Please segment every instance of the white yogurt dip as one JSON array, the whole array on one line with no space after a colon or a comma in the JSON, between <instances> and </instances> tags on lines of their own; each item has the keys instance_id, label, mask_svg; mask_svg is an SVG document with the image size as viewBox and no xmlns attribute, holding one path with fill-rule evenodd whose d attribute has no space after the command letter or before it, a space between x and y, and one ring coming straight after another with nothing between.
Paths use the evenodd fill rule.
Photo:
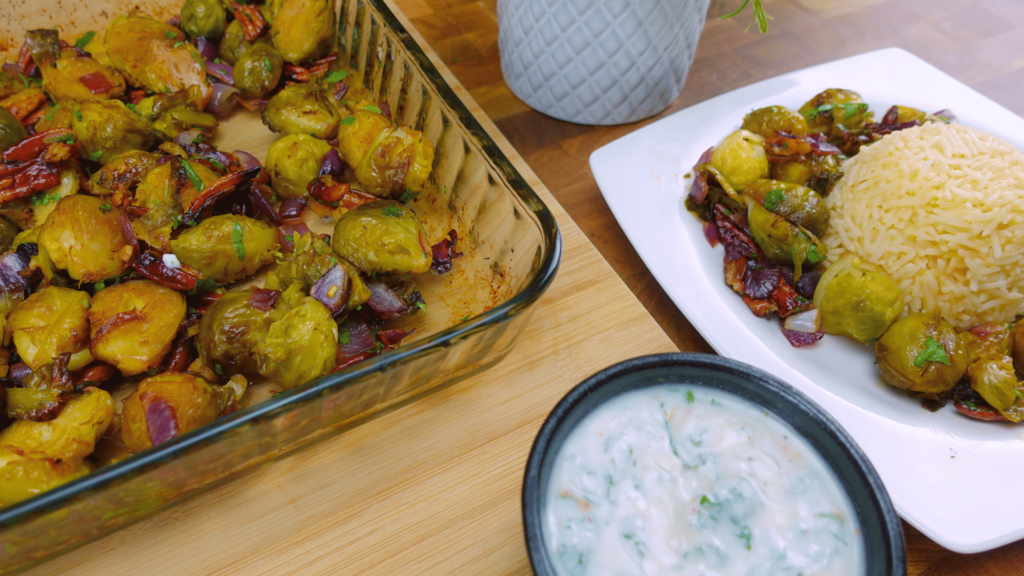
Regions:
<instances>
[{"instance_id":1,"label":"white yogurt dip","mask_svg":"<svg viewBox=\"0 0 1024 576\"><path fill-rule=\"evenodd\" d=\"M609 400L580 422L559 451L549 485L545 509L544 530L548 551L560 574L617 576L634 574L775 576L858 575L863 573L863 545L856 517L844 492L817 452L780 419L731 394L701 387L666 385L626 393Z\"/></svg>"}]
</instances>

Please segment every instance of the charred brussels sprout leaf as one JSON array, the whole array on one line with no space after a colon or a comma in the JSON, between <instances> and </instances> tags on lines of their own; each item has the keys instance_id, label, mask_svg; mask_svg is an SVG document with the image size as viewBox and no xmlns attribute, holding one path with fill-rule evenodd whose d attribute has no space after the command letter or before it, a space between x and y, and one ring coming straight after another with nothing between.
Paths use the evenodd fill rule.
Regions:
<instances>
[{"instance_id":1,"label":"charred brussels sprout leaf","mask_svg":"<svg viewBox=\"0 0 1024 576\"><path fill-rule=\"evenodd\" d=\"M317 178L322 160L332 148L328 143L309 136L298 134L292 134L279 139L270 146L266 159L266 169L270 175L272 187L277 194L284 198L298 198L308 196L307 186L309 182Z\"/></svg>"},{"instance_id":2,"label":"charred brussels sprout leaf","mask_svg":"<svg viewBox=\"0 0 1024 576\"><path fill-rule=\"evenodd\" d=\"M179 292L148 280L137 280L111 286L98 292L93 299L89 314L91 337L90 349L95 358L113 365L126 375L134 375L159 366L161 361L170 349L186 311L185 299Z\"/></svg>"},{"instance_id":3,"label":"charred brussels sprout leaf","mask_svg":"<svg viewBox=\"0 0 1024 576\"><path fill-rule=\"evenodd\" d=\"M172 250L181 262L197 269L206 277L218 283L228 283L253 274L261 267L273 261L275 252L280 248L277 229L265 223L248 217L227 214L208 218L171 241ZM241 250L237 249L235 240L240 235Z\"/></svg>"},{"instance_id":4,"label":"charred brussels sprout leaf","mask_svg":"<svg viewBox=\"0 0 1024 576\"><path fill-rule=\"evenodd\" d=\"M334 252L366 273L422 273L429 270L432 259L422 226L411 211L396 202L381 200L367 203L342 215L335 226L332 242Z\"/></svg>"}]
</instances>

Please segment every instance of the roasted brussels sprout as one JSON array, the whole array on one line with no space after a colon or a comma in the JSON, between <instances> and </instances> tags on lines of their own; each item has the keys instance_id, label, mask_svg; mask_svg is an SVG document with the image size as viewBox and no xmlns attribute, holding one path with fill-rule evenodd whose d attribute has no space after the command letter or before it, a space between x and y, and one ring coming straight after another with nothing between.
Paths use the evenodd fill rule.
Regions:
<instances>
[{"instance_id":1,"label":"roasted brussels sprout","mask_svg":"<svg viewBox=\"0 0 1024 576\"><path fill-rule=\"evenodd\" d=\"M972 363L967 369L967 374L971 387L981 395L988 403L1005 417L1012 422L1019 423L1024 417L1024 389L1016 377L1014 369L1009 357L999 357L995 358L983 358Z\"/></svg>"},{"instance_id":2,"label":"roasted brussels sprout","mask_svg":"<svg viewBox=\"0 0 1024 576\"><path fill-rule=\"evenodd\" d=\"M80 102L91 100L104 100L121 96L125 90L125 81L122 75L115 70L102 65L92 58L72 56L66 56L40 67L44 88L55 101L70 100Z\"/></svg>"},{"instance_id":3,"label":"roasted brussels sprout","mask_svg":"<svg viewBox=\"0 0 1024 576\"><path fill-rule=\"evenodd\" d=\"M333 47L335 19L332 2L328 0L268 0L265 11L271 24L271 38L274 46L285 61L297 64L306 61L326 56Z\"/></svg>"},{"instance_id":4,"label":"roasted brussels sprout","mask_svg":"<svg viewBox=\"0 0 1024 576\"><path fill-rule=\"evenodd\" d=\"M211 114L193 110L187 106L181 105L169 109L161 114L158 118L153 121L153 126L165 140L172 140L186 131L196 129L208 136L212 135L219 124L216 118Z\"/></svg>"},{"instance_id":5,"label":"roasted brussels sprout","mask_svg":"<svg viewBox=\"0 0 1024 576\"><path fill-rule=\"evenodd\" d=\"M21 458L8 451L0 450L0 507L8 506L22 501L52 489L88 474L90 470L88 466L80 462L70 462L44 458ZM6 460L7 464L1 464Z\"/></svg>"},{"instance_id":6,"label":"roasted brussels sprout","mask_svg":"<svg viewBox=\"0 0 1024 576\"><path fill-rule=\"evenodd\" d=\"M272 97L262 113L262 119L271 131L289 134L303 134L322 139L329 139L337 135L340 118L334 107L328 100L321 87L316 83L300 83L286 87Z\"/></svg>"},{"instance_id":7,"label":"roasted brussels sprout","mask_svg":"<svg viewBox=\"0 0 1024 576\"><path fill-rule=\"evenodd\" d=\"M360 107L339 126L338 139L338 148L342 157L350 166L355 167L359 165L365 156L369 154L379 135L391 127L390 121L379 113Z\"/></svg>"},{"instance_id":8,"label":"roasted brussels sprout","mask_svg":"<svg viewBox=\"0 0 1024 576\"><path fill-rule=\"evenodd\" d=\"M729 135L713 152L710 163L728 182L734 189L741 189L748 183L754 180L767 178L769 174L769 167L762 137L745 130L739 130Z\"/></svg>"},{"instance_id":9,"label":"roasted brussels sprout","mask_svg":"<svg viewBox=\"0 0 1024 576\"><path fill-rule=\"evenodd\" d=\"M135 454L204 426L215 420L222 413L224 397L220 390L199 377L186 373L166 372L143 380L124 401L122 411L122 437L128 449Z\"/></svg>"},{"instance_id":10,"label":"roasted brussels sprout","mask_svg":"<svg viewBox=\"0 0 1024 576\"><path fill-rule=\"evenodd\" d=\"M6 411L9 418L16 419L26 419L38 422L50 420L59 415L60 411L70 398L71 388L67 382L55 382L53 377L54 371L54 365L48 364L34 371L23 379L17 387L8 387L4 390L6 398Z\"/></svg>"},{"instance_id":11,"label":"roasted brussels sprout","mask_svg":"<svg viewBox=\"0 0 1024 576\"><path fill-rule=\"evenodd\" d=\"M294 388L327 373L334 367L338 341L337 325L328 309L320 302L310 296L302 296L298 285L294 285L282 295L278 308L274 310L275 320L264 338L257 343L255 351L259 373L275 381L287 389Z\"/></svg>"},{"instance_id":12,"label":"roasted brussels sprout","mask_svg":"<svg viewBox=\"0 0 1024 576\"><path fill-rule=\"evenodd\" d=\"M63 198L78 193L80 186L80 179L79 174L74 168L64 168L60 174L60 184L43 192L43 194L32 198L29 202L31 206L32 218L28 224L37 227L45 221Z\"/></svg>"},{"instance_id":13,"label":"roasted brussels sprout","mask_svg":"<svg viewBox=\"0 0 1024 576\"><path fill-rule=\"evenodd\" d=\"M840 167L837 157L833 155L825 156L814 155L807 159L775 163L771 163L771 175L772 179L801 185L810 188L822 195L827 195L841 176Z\"/></svg>"},{"instance_id":14,"label":"roasted brussels sprout","mask_svg":"<svg viewBox=\"0 0 1024 576\"><path fill-rule=\"evenodd\" d=\"M175 93L193 86L197 88L191 104L196 109L204 109L212 94L212 86L207 79L205 65L198 52L178 29L157 20L143 16L137 12L115 19L108 27L104 38L111 66L120 71L132 85L144 87L156 93Z\"/></svg>"},{"instance_id":15,"label":"roasted brussels sprout","mask_svg":"<svg viewBox=\"0 0 1024 576\"><path fill-rule=\"evenodd\" d=\"M981 359L995 359L1002 360L1011 356L1014 344L1011 329L1006 326L995 324L984 324L959 334L967 355L967 364L969 365Z\"/></svg>"},{"instance_id":16,"label":"roasted brussels sprout","mask_svg":"<svg viewBox=\"0 0 1024 576\"><path fill-rule=\"evenodd\" d=\"M28 132L20 120L4 107L0 107L0 153L28 136Z\"/></svg>"},{"instance_id":17,"label":"roasted brussels sprout","mask_svg":"<svg viewBox=\"0 0 1024 576\"><path fill-rule=\"evenodd\" d=\"M914 108L897 105L897 116L896 123L904 123L914 121L916 121L922 124L926 122L941 122L942 120L936 116Z\"/></svg>"},{"instance_id":18,"label":"roasted brussels sprout","mask_svg":"<svg viewBox=\"0 0 1024 576\"><path fill-rule=\"evenodd\" d=\"M967 357L962 341L952 326L944 320L924 314L914 313L897 320L875 343L876 364L883 380L891 386L903 389L920 396L937 399L953 388L965 373Z\"/></svg>"},{"instance_id":19,"label":"roasted brussels sprout","mask_svg":"<svg viewBox=\"0 0 1024 576\"><path fill-rule=\"evenodd\" d=\"M210 40L215 40L221 37L224 32L227 15L225 8L218 0L185 0L180 10L181 26L184 32L191 38L205 37Z\"/></svg>"},{"instance_id":20,"label":"roasted brussels sprout","mask_svg":"<svg viewBox=\"0 0 1024 576\"><path fill-rule=\"evenodd\" d=\"M218 53L222 61L233 66L249 48L253 45L245 40L243 27L238 20L234 20L228 24L218 46Z\"/></svg>"},{"instance_id":21,"label":"roasted brussels sprout","mask_svg":"<svg viewBox=\"0 0 1024 576\"><path fill-rule=\"evenodd\" d=\"M336 224L332 238L334 252L366 273L422 273L429 270L432 260L431 250L426 240L422 226L411 211L396 201L380 200L364 204L342 215Z\"/></svg>"},{"instance_id":22,"label":"roasted brussels sprout","mask_svg":"<svg viewBox=\"0 0 1024 576\"><path fill-rule=\"evenodd\" d=\"M295 282L299 282L303 290L308 290L337 263L343 266L350 281L349 297L345 307L350 310L364 303L370 298L370 292L355 266L343 259L336 258L329 244L311 233L301 234L295 233L293 250L277 260L275 265L268 274L265 287L269 289L285 289Z\"/></svg>"},{"instance_id":23,"label":"roasted brussels sprout","mask_svg":"<svg viewBox=\"0 0 1024 576\"><path fill-rule=\"evenodd\" d=\"M245 98L261 98L268 94L279 82L282 72L283 63L280 55L269 45L262 43L257 43L244 53L236 62L233 67L233 74L236 86Z\"/></svg>"},{"instance_id":24,"label":"roasted brussels sprout","mask_svg":"<svg viewBox=\"0 0 1024 576\"><path fill-rule=\"evenodd\" d=\"M170 349L186 311L185 299L179 292L148 280L137 280L111 286L99 291L93 298L89 314L91 337L90 349L95 358L113 365L125 375L134 375L159 366L163 358Z\"/></svg>"},{"instance_id":25,"label":"roasted brussels sprout","mask_svg":"<svg viewBox=\"0 0 1024 576\"><path fill-rule=\"evenodd\" d=\"M801 114L782 106L769 106L752 111L745 117L741 128L767 139L775 136L777 132L783 132L802 138L807 132L807 122Z\"/></svg>"},{"instance_id":26,"label":"roasted brussels sprout","mask_svg":"<svg viewBox=\"0 0 1024 576\"><path fill-rule=\"evenodd\" d=\"M902 292L894 280L881 269L852 255L844 255L830 266L819 280L814 295L814 305L819 311L821 322L826 333L845 336L862 343L869 343L882 335L893 321L902 313L904 305Z\"/></svg>"},{"instance_id":27,"label":"roasted brussels sprout","mask_svg":"<svg viewBox=\"0 0 1024 576\"><path fill-rule=\"evenodd\" d=\"M421 190L423 184L429 175L432 166L434 153L432 144L424 138L421 132L401 127L396 127L382 133L371 150L355 168L356 176L367 192L382 197L397 196L408 190L415 192Z\"/></svg>"},{"instance_id":28,"label":"roasted brussels sprout","mask_svg":"<svg viewBox=\"0 0 1024 576\"><path fill-rule=\"evenodd\" d=\"M276 228L265 223L248 217L228 214L208 218L171 241L172 250L181 262L197 269L206 277L218 283L228 283L253 274L260 268L274 260L274 254L280 247Z\"/></svg>"},{"instance_id":29,"label":"roasted brussels sprout","mask_svg":"<svg viewBox=\"0 0 1024 576\"><path fill-rule=\"evenodd\" d=\"M133 248L127 244L121 226L121 210L106 199L80 194L75 194L61 199L42 225L39 236L40 251L45 250L49 258L57 268L66 270L72 279L87 282L94 282L121 274L129 268Z\"/></svg>"},{"instance_id":30,"label":"roasted brussels sprout","mask_svg":"<svg viewBox=\"0 0 1024 576\"><path fill-rule=\"evenodd\" d=\"M179 186L172 169L171 163L165 163L156 165L144 172L137 185L134 195L133 205L149 209L153 209L163 204L174 201L179 190ZM204 180L205 185L209 183Z\"/></svg>"},{"instance_id":31,"label":"roasted brussels sprout","mask_svg":"<svg viewBox=\"0 0 1024 576\"><path fill-rule=\"evenodd\" d=\"M150 148L156 141L156 135L151 125L144 119L127 108L120 100L84 101L80 106L80 114L73 116L72 128L81 142L80 155L84 158L106 164L116 156L131 150Z\"/></svg>"},{"instance_id":32,"label":"roasted brussels sprout","mask_svg":"<svg viewBox=\"0 0 1024 576\"><path fill-rule=\"evenodd\" d=\"M203 315L196 343L200 361L220 373L253 375L258 373L258 361L255 351L256 346L266 335L273 320L269 311L260 310L250 304L251 292L239 290L229 292L212 304Z\"/></svg>"},{"instance_id":33,"label":"roasted brussels sprout","mask_svg":"<svg viewBox=\"0 0 1024 576\"><path fill-rule=\"evenodd\" d=\"M17 420L0 433L0 449L5 449L28 458L43 458L71 462L80 462L92 452L96 442L111 425L114 419L114 403L109 393L99 388L86 387L82 395L72 398L64 407L55 419L45 422L34 422L27 420Z\"/></svg>"},{"instance_id":34,"label":"roasted brussels sprout","mask_svg":"<svg viewBox=\"0 0 1024 576\"><path fill-rule=\"evenodd\" d=\"M49 286L32 294L8 315L5 340L12 341L23 361L35 370L52 363L62 353L72 353L72 359L68 369L75 370L93 360L88 351L89 329L88 309L90 305L90 296L86 292L54 286Z\"/></svg>"},{"instance_id":35,"label":"roasted brussels sprout","mask_svg":"<svg viewBox=\"0 0 1024 576\"><path fill-rule=\"evenodd\" d=\"M138 185L148 172L157 165L160 155L140 150L132 150L113 157L109 162L90 177L91 190L92 194L99 195L115 194L119 191L122 196L127 196L132 188Z\"/></svg>"},{"instance_id":36,"label":"roasted brussels sprout","mask_svg":"<svg viewBox=\"0 0 1024 576\"><path fill-rule=\"evenodd\" d=\"M799 113L807 119L807 127L810 132L822 132L832 140L842 140L844 131L859 131L864 129L865 125L871 121L872 115L859 94L851 90L830 88L818 94L799 109Z\"/></svg>"},{"instance_id":37,"label":"roasted brussels sprout","mask_svg":"<svg viewBox=\"0 0 1024 576\"><path fill-rule=\"evenodd\" d=\"M826 258L827 247L809 231L766 209L755 201L749 199L747 212L749 226L752 237L767 257L776 263L785 265L792 264L794 268L794 280L799 280L804 263L817 264Z\"/></svg>"},{"instance_id":38,"label":"roasted brussels sprout","mask_svg":"<svg viewBox=\"0 0 1024 576\"><path fill-rule=\"evenodd\" d=\"M18 92L25 88L25 84L17 77L5 71L0 71L0 98L5 98Z\"/></svg>"},{"instance_id":39,"label":"roasted brussels sprout","mask_svg":"<svg viewBox=\"0 0 1024 576\"><path fill-rule=\"evenodd\" d=\"M188 175L189 170L203 182L203 191L220 177L217 173L198 162L190 162L183 158L172 160L168 174L172 182L181 182L180 186L176 185L178 189L179 199L182 206L189 207L198 199L202 192L193 185L183 185L191 180ZM161 193L158 188L165 173L159 172L151 183L147 177L140 185L140 189L144 184L147 188L141 193L137 189L136 196L136 201L142 201L143 196L150 198L149 202L158 202L166 193ZM187 162L188 168L184 168Z\"/></svg>"},{"instance_id":40,"label":"roasted brussels sprout","mask_svg":"<svg viewBox=\"0 0 1024 576\"><path fill-rule=\"evenodd\" d=\"M266 169L270 176L273 189L282 198L298 198L308 196L307 184L317 178L322 161L332 147L326 142L301 134L290 134L274 142L268 150L266 158Z\"/></svg>"},{"instance_id":41,"label":"roasted brussels sprout","mask_svg":"<svg viewBox=\"0 0 1024 576\"><path fill-rule=\"evenodd\" d=\"M756 180L747 184L743 191L744 195L753 198L762 204L768 210L808 230L816 236L820 237L828 230L828 211L822 198L814 191L804 186L773 180Z\"/></svg>"}]
</instances>

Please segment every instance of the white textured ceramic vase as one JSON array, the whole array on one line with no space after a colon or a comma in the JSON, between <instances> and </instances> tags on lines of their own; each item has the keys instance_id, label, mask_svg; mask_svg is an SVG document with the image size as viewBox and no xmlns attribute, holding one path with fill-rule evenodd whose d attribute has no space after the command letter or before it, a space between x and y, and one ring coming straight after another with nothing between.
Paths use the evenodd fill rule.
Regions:
<instances>
[{"instance_id":1,"label":"white textured ceramic vase","mask_svg":"<svg viewBox=\"0 0 1024 576\"><path fill-rule=\"evenodd\" d=\"M498 0L499 40L502 73L507 84L518 97L534 109L556 118L576 123L604 125L628 123L652 116L665 109L681 92L699 40L710 0Z\"/></svg>"}]
</instances>

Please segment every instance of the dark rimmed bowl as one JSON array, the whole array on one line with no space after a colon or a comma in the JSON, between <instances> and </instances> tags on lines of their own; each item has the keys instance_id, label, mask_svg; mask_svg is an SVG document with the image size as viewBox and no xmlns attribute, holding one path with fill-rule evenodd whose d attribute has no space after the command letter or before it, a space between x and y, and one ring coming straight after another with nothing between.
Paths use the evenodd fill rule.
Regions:
<instances>
[{"instance_id":1,"label":"dark rimmed bowl","mask_svg":"<svg viewBox=\"0 0 1024 576\"><path fill-rule=\"evenodd\" d=\"M722 390L760 406L785 422L815 448L833 472L849 498L860 524L865 554L865 575L906 575L905 545L900 521L879 476L863 452L841 425L807 396L779 379L761 370L737 361L709 354L676 353L646 356L627 360L596 373L571 390L556 406L543 425L533 445L526 468L522 504L526 543L533 570L538 576L557 576L555 567L548 554L543 531L543 513L550 475L557 455L562 445L581 420L606 401L620 394L651 386L686 384Z\"/></svg>"}]
</instances>

